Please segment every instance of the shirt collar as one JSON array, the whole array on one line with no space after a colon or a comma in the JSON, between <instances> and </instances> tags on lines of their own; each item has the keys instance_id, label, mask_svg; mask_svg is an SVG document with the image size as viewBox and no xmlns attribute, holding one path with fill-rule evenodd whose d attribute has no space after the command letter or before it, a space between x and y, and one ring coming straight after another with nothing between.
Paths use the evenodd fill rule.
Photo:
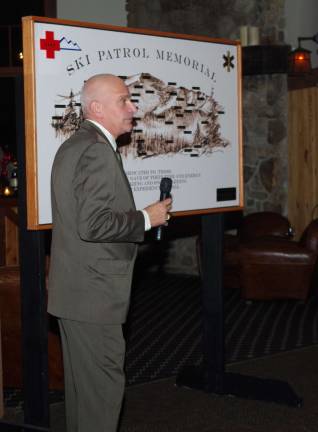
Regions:
<instances>
[{"instance_id":1,"label":"shirt collar","mask_svg":"<svg viewBox=\"0 0 318 432\"><path fill-rule=\"evenodd\" d=\"M95 121L90 119L86 119L86 121L88 121L95 125L103 134L108 140L110 143L115 152L117 151L117 144L115 139L111 133L104 127L102 125Z\"/></svg>"}]
</instances>

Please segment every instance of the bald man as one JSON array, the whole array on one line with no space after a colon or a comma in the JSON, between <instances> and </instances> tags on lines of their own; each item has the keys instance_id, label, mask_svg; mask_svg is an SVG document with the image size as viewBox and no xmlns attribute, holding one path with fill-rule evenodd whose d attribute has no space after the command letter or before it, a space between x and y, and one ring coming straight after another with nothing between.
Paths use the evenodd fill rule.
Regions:
<instances>
[{"instance_id":1,"label":"bald man","mask_svg":"<svg viewBox=\"0 0 318 432\"><path fill-rule=\"evenodd\" d=\"M122 80L113 75L104 74L94 76L85 82L81 94L81 103L85 120L78 131L60 146L54 160L51 180L53 225L48 298L48 311L59 319L63 353L67 432L116 432L123 397L125 381L123 369L125 349L122 327L128 311L133 269L137 251L137 243L143 241L145 230L164 224L168 218L168 213L171 208L171 198L155 203L140 211L136 210L130 186L117 153L116 138L122 134L132 130L133 117L137 110L130 98L129 91Z\"/></svg>"}]
</instances>

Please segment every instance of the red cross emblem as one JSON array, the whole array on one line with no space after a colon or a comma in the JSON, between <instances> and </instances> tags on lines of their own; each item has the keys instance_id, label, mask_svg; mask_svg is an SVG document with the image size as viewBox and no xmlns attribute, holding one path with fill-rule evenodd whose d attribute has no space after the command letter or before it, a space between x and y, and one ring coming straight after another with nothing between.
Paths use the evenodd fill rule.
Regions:
<instances>
[{"instance_id":1,"label":"red cross emblem","mask_svg":"<svg viewBox=\"0 0 318 432\"><path fill-rule=\"evenodd\" d=\"M44 32L46 33L45 39L40 39L40 49L42 50L46 50L46 57L52 59L56 58L55 57L55 51L60 51L60 41L54 39L54 32L52 31L48 31Z\"/></svg>"}]
</instances>

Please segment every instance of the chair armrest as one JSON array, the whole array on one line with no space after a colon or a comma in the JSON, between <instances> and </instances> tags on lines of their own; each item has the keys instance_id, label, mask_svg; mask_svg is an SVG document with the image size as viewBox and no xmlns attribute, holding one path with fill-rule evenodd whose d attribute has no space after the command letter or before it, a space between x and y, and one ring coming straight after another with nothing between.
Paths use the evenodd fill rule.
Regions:
<instances>
[{"instance_id":1,"label":"chair armrest","mask_svg":"<svg viewBox=\"0 0 318 432\"><path fill-rule=\"evenodd\" d=\"M289 263L314 265L316 258L316 254L295 242L286 239L278 238L265 238L253 241L246 244L240 245L239 249L240 263L245 261L257 263L256 262L266 263L270 262L278 264Z\"/></svg>"}]
</instances>

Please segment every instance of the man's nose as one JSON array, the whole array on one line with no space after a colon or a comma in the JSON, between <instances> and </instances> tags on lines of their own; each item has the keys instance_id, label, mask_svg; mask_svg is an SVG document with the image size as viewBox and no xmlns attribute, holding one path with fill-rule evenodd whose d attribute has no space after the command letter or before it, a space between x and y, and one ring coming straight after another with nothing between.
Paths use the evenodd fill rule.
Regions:
<instances>
[{"instance_id":1,"label":"man's nose","mask_svg":"<svg viewBox=\"0 0 318 432\"><path fill-rule=\"evenodd\" d=\"M137 112L138 109L134 103L130 100L129 101L129 110L134 113Z\"/></svg>"}]
</instances>

